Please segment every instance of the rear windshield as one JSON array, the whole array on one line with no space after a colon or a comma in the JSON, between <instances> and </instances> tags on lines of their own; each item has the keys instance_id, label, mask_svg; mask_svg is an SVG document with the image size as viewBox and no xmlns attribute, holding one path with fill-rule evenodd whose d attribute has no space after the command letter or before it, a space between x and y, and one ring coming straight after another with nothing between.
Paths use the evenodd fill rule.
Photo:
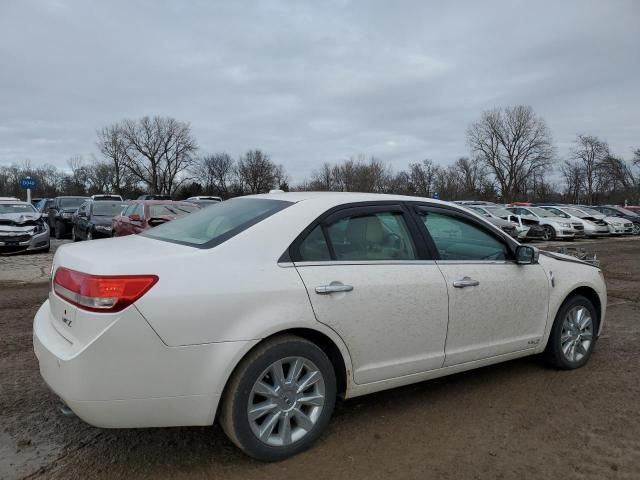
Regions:
<instances>
[{"instance_id":1,"label":"rear windshield","mask_svg":"<svg viewBox=\"0 0 640 480\"><path fill-rule=\"evenodd\" d=\"M164 224L147 231L143 235L151 238L203 248L210 248L223 242L261 221L291 205L291 202L259 198L236 198L207 207L192 214Z\"/></svg>"},{"instance_id":2,"label":"rear windshield","mask_svg":"<svg viewBox=\"0 0 640 480\"><path fill-rule=\"evenodd\" d=\"M149 217L151 218L155 217L170 216L174 217L178 216L182 216L199 210L196 205L176 204L154 204L149 206Z\"/></svg>"},{"instance_id":3,"label":"rear windshield","mask_svg":"<svg viewBox=\"0 0 640 480\"><path fill-rule=\"evenodd\" d=\"M112 217L118 215L126 206L125 204L117 203L111 203L102 201L99 203L94 203L93 211L93 215L100 216L110 216Z\"/></svg>"},{"instance_id":4,"label":"rear windshield","mask_svg":"<svg viewBox=\"0 0 640 480\"><path fill-rule=\"evenodd\" d=\"M78 207L84 203L87 199L88 198L83 197L79 197L77 198L67 198L61 199L60 204L62 208L69 208Z\"/></svg>"}]
</instances>

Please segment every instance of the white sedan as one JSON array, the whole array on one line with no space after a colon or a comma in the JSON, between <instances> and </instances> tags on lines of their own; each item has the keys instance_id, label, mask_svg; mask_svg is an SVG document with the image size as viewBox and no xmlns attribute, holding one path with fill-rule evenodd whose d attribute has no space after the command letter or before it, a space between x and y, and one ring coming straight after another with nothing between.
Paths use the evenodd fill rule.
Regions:
<instances>
[{"instance_id":1,"label":"white sedan","mask_svg":"<svg viewBox=\"0 0 640 480\"><path fill-rule=\"evenodd\" d=\"M571 257L543 252L520 244L478 215L450 203L413 197L342 193L279 193L231 199L141 234L59 247L53 262L52 291L34 319L34 347L44 380L74 414L99 427L155 427L212 424L217 418L232 441L253 458L269 461L282 459L310 447L328 424L337 396L349 398L539 353L557 368L572 369L583 366L591 355L605 318L606 290L601 270Z\"/></svg>"}]
</instances>

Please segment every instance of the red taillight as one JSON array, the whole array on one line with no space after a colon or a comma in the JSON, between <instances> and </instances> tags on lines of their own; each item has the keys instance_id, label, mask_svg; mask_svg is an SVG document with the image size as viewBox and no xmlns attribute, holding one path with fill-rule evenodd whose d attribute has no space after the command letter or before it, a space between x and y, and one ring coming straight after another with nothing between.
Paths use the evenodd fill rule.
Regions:
<instances>
[{"instance_id":1,"label":"red taillight","mask_svg":"<svg viewBox=\"0 0 640 480\"><path fill-rule=\"evenodd\" d=\"M158 280L158 275L143 275L107 276L91 275L62 267L58 267L55 273L53 284L55 293L71 303L85 310L101 312L117 312L132 304L148 291Z\"/></svg>"}]
</instances>

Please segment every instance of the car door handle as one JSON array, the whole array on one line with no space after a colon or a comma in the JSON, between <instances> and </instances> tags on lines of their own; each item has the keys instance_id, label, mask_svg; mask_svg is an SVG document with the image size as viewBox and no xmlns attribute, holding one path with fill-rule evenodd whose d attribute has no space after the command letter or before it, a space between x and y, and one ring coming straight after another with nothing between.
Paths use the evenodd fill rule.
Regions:
<instances>
[{"instance_id":1,"label":"car door handle","mask_svg":"<svg viewBox=\"0 0 640 480\"><path fill-rule=\"evenodd\" d=\"M478 286L480 282L476 280L474 280L469 277L465 276L461 280L457 280L453 282L453 286L456 288L464 288L469 287Z\"/></svg>"},{"instance_id":2,"label":"car door handle","mask_svg":"<svg viewBox=\"0 0 640 480\"><path fill-rule=\"evenodd\" d=\"M319 286L315 288L316 293L322 295L340 292L350 292L355 288L351 285L345 285L339 282L332 282L332 284Z\"/></svg>"}]
</instances>

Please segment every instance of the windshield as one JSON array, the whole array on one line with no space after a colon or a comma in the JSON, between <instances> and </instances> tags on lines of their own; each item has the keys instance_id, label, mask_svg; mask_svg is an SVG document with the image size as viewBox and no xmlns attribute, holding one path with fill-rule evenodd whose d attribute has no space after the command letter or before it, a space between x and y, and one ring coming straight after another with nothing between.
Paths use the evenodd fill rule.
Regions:
<instances>
[{"instance_id":1,"label":"windshield","mask_svg":"<svg viewBox=\"0 0 640 480\"><path fill-rule=\"evenodd\" d=\"M88 199L84 197L78 197L76 198L67 198L61 199L61 200L60 204L62 208L76 208L78 207Z\"/></svg>"},{"instance_id":2,"label":"windshield","mask_svg":"<svg viewBox=\"0 0 640 480\"><path fill-rule=\"evenodd\" d=\"M552 215L563 218L568 218L571 216L564 211L563 211L557 208L551 207L544 207L544 210L546 210L552 214Z\"/></svg>"},{"instance_id":3,"label":"windshield","mask_svg":"<svg viewBox=\"0 0 640 480\"><path fill-rule=\"evenodd\" d=\"M199 210L197 206L193 205L183 204L179 204L155 204L149 206L149 217L151 218L155 217L170 216L182 216Z\"/></svg>"},{"instance_id":4,"label":"windshield","mask_svg":"<svg viewBox=\"0 0 640 480\"><path fill-rule=\"evenodd\" d=\"M565 208L565 212L573 216L578 217L580 218L584 216L585 214L579 210L574 208Z\"/></svg>"},{"instance_id":5,"label":"windshield","mask_svg":"<svg viewBox=\"0 0 640 480\"><path fill-rule=\"evenodd\" d=\"M530 207L529 210L533 212L536 215L540 217L551 217L555 215L552 213L542 208L538 207Z\"/></svg>"},{"instance_id":6,"label":"windshield","mask_svg":"<svg viewBox=\"0 0 640 480\"><path fill-rule=\"evenodd\" d=\"M514 213L509 211L504 208L500 207L485 207L489 212L495 216L499 217L504 218L508 217L510 215L514 216Z\"/></svg>"},{"instance_id":7,"label":"windshield","mask_svg":"<svg viewBox=\"0 0 640 480\"><path fill-rule=\"evenodd\" d=\"M639 217L640 215L639 215L636 213L621 207L616 207L616 209L622 212L626 215L632 216L635 217Z\"/></svg>"},{"instance_id":8,"label":"windshield","mask_svg":"<svg viewBox=\"0 0 640 480\"><path fill-rule=\"evenodd\" d=\"M221 243L268 217L289 206L291 202L258 198L238 198L216 204L174 221L166 223L146 232L143 235L148 237L191 246L212 247Z\"/></svg>"},{"instance_id":9,"label":"windshield","mask_svg":"<svg viewBox=\"0 0 640 480\"><path fill-rule=\"evenodd\" d=\"M111 203L102 201L98 203L94 203L93 211L93 215L98 216L108 216L112 217L118 215L122 211L126 204L116 203Z\"/></svg>"},{"instance_id":10,"label":"windshield","mask_svg":"<svg viewBox=\"0 0 640 480\"><path fill-rule=\"evenodd\" d=\"M36 209L32 205L28 204L0 204L0 215L5 214L22 214L37 213Z\"/></svg>"},{"instance_id":11,"label":"windshield","mask_svg":"<svg viewBox=\"0 0 640 480\"><path fill-rule=\"evenodd\" d=\"M601 212L594 209L589 208L585 207L580 207L579 210L580 211L589 216L602 216L605 215Z\"/></svg>"}]
</instances>

